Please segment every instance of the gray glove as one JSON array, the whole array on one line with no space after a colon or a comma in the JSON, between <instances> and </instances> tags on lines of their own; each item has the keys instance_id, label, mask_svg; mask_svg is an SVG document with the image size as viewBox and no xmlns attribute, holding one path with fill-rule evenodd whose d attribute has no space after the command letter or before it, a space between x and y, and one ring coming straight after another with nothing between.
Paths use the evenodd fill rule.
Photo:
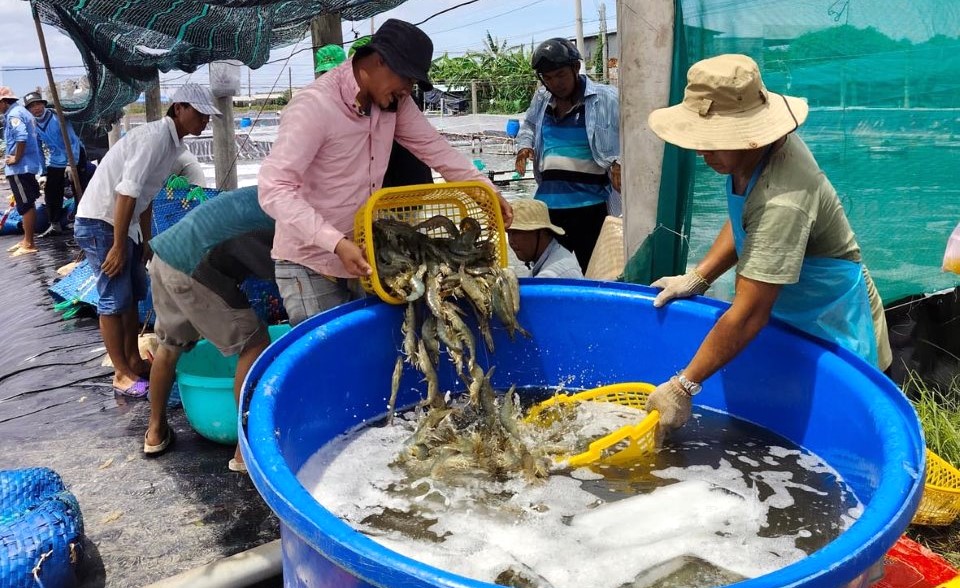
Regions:
<instances>
[{"instance_id":1,"label":"gray glove","mask_svg":"<svg viewBox=\"0 0 960 588\"><path fill-rule=\"evenodd\" d=\"M674 298L684 298L696 295L703 294L709 288L710 284L694 269L682 275L676 276L669 276L661 278L650 284L654 287L661 288L662 290L655 299L654 306L658 308Z\"/></svg>"},{"instance_id":2,"label":"gray glove","mask_svg":"<svg viewBox=\"0 0 960 588\"><path fill-rule=\"evenodd\" d=\"M660 385L649 395L646 405L646 411L658 410L660 417L658 431L658 446L666 432L680 427L690 418L692 405L691 397L674 378Z\"/></svg>"}]
</instances>

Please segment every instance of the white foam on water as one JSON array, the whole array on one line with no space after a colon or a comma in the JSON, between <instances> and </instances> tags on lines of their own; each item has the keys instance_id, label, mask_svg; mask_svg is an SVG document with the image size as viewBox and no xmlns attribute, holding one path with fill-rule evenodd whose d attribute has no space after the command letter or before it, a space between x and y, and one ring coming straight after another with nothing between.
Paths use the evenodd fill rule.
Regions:
<instances>
[{"instance_id":1,"label":"white foam on water","mask_svg":"<svg viewBox=\"0 0 960 588\"><path fill-rule=\"evenodd\" d=\"M298 473L299 480L323 506L389 549L413 559L467 577L491 583L503 570L512 569L547 580L554 588L616 588L632 581L646 569L682 556L693 556L749 578L763 575L807 557L795 541L812 535L801 521L794 534L770 538L757 536L766 527L769 508L787 509L795 502L789 490L823 495L822 491L793 481L791 472L769 470L744 474L723 458L718 467L696 466L658 470L652 473L667 483L654 491L607 503L582 488L582 483L602 477L585 467L564 475L552 475L543 483L531 485L520 479L497 483L468 478L459 480L457 487L433 479L407 480L404 470L390 465L412 431L413 423L401 417L393 426L361 429L338 438L319 450ZM415 540L396 531L362 525L363 519L389 510L407 513L443 541ZM762 459L766 463L795 455L799 463L833 472L819 460L802 452L773 446ZM842 515L844 529L863 511L860 506Z\"/></svg>"}]
</instances>

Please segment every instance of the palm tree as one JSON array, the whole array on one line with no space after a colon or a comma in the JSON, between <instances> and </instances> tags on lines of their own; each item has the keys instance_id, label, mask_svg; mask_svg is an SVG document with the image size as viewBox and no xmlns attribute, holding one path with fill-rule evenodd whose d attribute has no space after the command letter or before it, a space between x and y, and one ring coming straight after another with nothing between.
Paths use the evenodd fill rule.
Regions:
<instances>
[{"instance_id":1,"label":"palm tree","mask_svg":"<svg viewBox=\"0 0 960 588\"><path fill-rule=\"evenodd\" d=\"M463 57L451 57L446 54L434 61L431 71L431 79L453 86L467 87L473 82L477 82L478 102L478 110L482 112L492 112L513 113L522 112L528 105L537 86L537 80L530 63L530 58L523 46L509 47L505 41L499 41L488 31L484 40L484 48L480 51L468 51Z\"/></svg>"}]
</instances>

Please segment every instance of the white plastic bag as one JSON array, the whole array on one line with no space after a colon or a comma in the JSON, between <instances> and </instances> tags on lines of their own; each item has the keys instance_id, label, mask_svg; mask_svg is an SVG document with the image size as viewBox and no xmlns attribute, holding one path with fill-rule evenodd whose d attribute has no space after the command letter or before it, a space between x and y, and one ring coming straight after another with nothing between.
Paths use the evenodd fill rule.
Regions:
<instances>
[{"instance_id":1,"label":"white plastic bag","mask_svg":"<svg viewBox=\"0 0 960 588\"><path fill-rule=\"evenodd\" d=\"M958 224L953 231L948 240L946 247L942 264L942 270L960 274L960 224Z\"/></svg>"},{"instance_id":2,"label":"white plastic bag","mask_svg":"<svg viewBox=\"0 0 960 588\"><path fill-rule=\"evenodd\" d=\"M241 86L241 70L242 62L234 60L211 61L209 68L210 89L213 95L219 98L239 95Z\"/></svg>"}]
</instances>

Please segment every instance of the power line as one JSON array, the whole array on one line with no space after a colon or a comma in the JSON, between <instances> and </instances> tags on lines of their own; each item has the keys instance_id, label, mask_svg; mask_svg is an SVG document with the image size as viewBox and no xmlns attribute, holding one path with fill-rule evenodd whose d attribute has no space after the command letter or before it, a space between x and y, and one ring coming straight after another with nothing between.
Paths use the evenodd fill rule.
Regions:
<instances>
[{"instance_id":1,"label":"power line","mask_svg":"<svg viewBox=\"0 0 960 588\"><path fill-rule=\"evenodd\" d=\"M436 17L445 13L464 6L475 3L480 0L469 0L462 3L448 8L440 11L414 24L418 26Z\"/></svg>"}]
</instances>

